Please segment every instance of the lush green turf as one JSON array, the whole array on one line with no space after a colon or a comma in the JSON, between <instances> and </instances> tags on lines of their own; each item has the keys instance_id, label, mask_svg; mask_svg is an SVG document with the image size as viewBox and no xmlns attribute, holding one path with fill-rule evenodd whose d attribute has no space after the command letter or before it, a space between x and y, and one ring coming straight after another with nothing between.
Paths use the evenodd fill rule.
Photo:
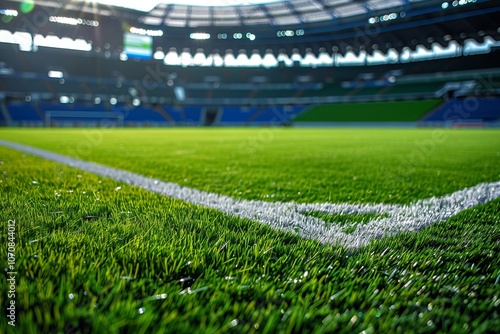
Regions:
<instances>
[{"instance_id":1,"label":"lush green turf","mask_svg":"<svg viewBox=\"0 0 500 334\"><path fill-rule=\"evenodd\" d=\"M441 100L434 100L408 101L384 102L354 103L347 103L324 105L317 105L296 117L293 121L300 122L394 122L414 122L419 120L428 112L439 105Z\"/></svg>"},{"instance_id":2,"label":"lush green turf","mask_svg":"<svg viewBox=\"0 0 500 334\"><path fill-rule=\"evenodd\" d=\"M75 157L125 169L138 173L187 186L240 198L269 200L267 201L406 203L427 197L444 195L478 183L500 179L500 132L496 130L437 130L315 129L262 128L258 129L194 129L99 130L84 129L68 130L1 130L0 138L32 145Z\"/></svg>"},{"instance_id":3,"label":"lush green turf","mask_svg":"<svg viewBox=\"0 0 500 334\"><path fill-rule=\"evenodd\" d=\"M373 242L359 251L324 245L212 210L154 194L107 179L0 147L1 245L7 245L7 221L16 219L17 332L146 332L199 333L224 332L307 333L414 332L491 333L500 330L500 200L465 211L449 220L415 233L404 233ZM381 202L401 203L451 192L480 182L500 179L500 137L498 131L384 130L350 130L242 129L234 130L170 129L166 130L110 130L102 135L86 130L1 130L0 137L41 147L195 187L239 197L271 200ZM7 308L7 285L1 284L0 292L2 308ZM342 217L324 217L332 223L343 224ZM0 327L12 330L2 315ZM361 215L356 221L362 224L366 218Z\"/></svg>"}]
</instances>

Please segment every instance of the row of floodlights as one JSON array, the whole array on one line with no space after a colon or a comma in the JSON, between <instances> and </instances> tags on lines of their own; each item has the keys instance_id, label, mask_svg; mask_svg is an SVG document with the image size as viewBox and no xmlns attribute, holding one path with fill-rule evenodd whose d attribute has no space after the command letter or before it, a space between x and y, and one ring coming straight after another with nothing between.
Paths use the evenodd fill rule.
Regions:
<instances>
[{"instance_id":1,"label":"row of floodlights","mask_svg":"<svg viewBox=\"0 0 500 334\"><path fill-rule=\"evenodd\" d=\"M146 29L134 27L130 27L129 31L134 34L136 34L146 36L158 37L163 36L163 31L158 29Z\"/></svg>"},{"instance_id":2,"label":"row of floodlights","mask_svg":"<svg viewBox=\"0 0 500 334\"><path fill-rule=\"evenodd\" d=\"M9 9L0 9L0 15L3 15L12 17L16 17L18 16L18 12L17 10Z\"/></svg>"},{"instance_id":3,"label":"row of floodlights","mask_svg":"<svg viewBox=\"0 0 500 334\"><path fill-rule=\"evenodd\" d=\"M97 27L99 26L99 22L95 20L57 16L49 16L49 22L71 25L84 25ZM370 17L367 21L372 24L394 20L400 17L405 17L406 14L403 10L399 15L396 13L392 13L379 16ZM442 9L447 9L451 6L456 7L476 3L477 0L455 0L451 2L442 2ZM140 28L130 28L131 32L142 35L155 36L162 36L164 31L158 30L148 30ZM284 30L276 32L278 37L286 37L301 36L305 34L303 28L295 31L291 30ZM205 40L210 39L210 34L206 33L191 33L190 38L197 40ZM18 11L11 9L0 9L0 15L10 16L14 17L18 16ZM243 34L241 33L233 33L233 39L243 39ZM246 37L251 40L255 40L255 35L247 32ZM216 36L220 39L227 39L227 34L221 33Z\"/></svg>"},{"instance_id":4,"label":"row of floodlights","mask_svg":"<svg viewBox=\"0 0 500 334\"><path fill-rule=\"evenodd\" d=\"M59 97L59 102L62 104L71 104L75 102L75 98L72 96L69 96L63 95ZM140 106L142 101L138 98L134 98L133 100L132 98L132 105L136 107ZM108 100L110 105L115 105L118 103L118 99L116 97L112 97ZM102 103L102 99L99 97L95 97L93 101L94 104L98 105ZM30 103L32 100L31 96L26 96L25 100Z\"/></svg>"},{"instance_id":5,"label":"row of floodlights","mask_svg":"<svg viewBox=\"0 0 500 334\"><path fill-rule=\"evenodd\" d=\"M282 30L277 32L277 37L288 37L299 36L303 36L305 32L304 31L303 29L300 29L296 30Z\"/></svg>"},{"instance_id":6,"label":"row of floodlights","mask_svg":"<svg viewBox=\"0 0 500 334\"><path fill-rule=\"evenodd\" d=\"M471 4L476 2L478 0L455 0L451 2L443 2L442 5L442 9L446 9L450 7L450 3L452 7L464 6L465 5Z\"/></svg>"},{"instance_id":7,"label":"row of floodlights","mask_svg":"<svg viewBox=\"0 0 500 334\"><path fill-rule=\"evenodd\" d=\"M60 84L64 83L64 74L62 71L56 70L51 70L47 73L50 78L59 79ZM59 100L61 104L69 104L74 103L75 99L71 96L62 95L64 96L60 96ZM138 97L134 97L132 101L132 105L137 107L141 105L141 101ZM119 102L118 101L115 97L111 97L109 101L110 105L115 105ZM95 103L93 104L99 104L102 102L100 97L96 97L93 102ZM137 94L137 92L131 91L130 92L132 96L133 96ZM31 101L31 96L30 99Z\"/></svg>"},{"instance_id":8,"label":"row of floodlights","mask_svg":"<svg viewBox=\"0 0 500 334\"><path fill-rule=\"evenodd\" d=\"M381 22L386 22L394 20L400 17L402 18L406 16L406 12L403 11L399 13L400 14L394 12L392 13L386 14L379 16L370 17L368 20L369 25L370 24L373 24Z\"/></svg>"},{"instance_id":9,"label":"row of floodlights","mask_svg":"<svg viewBox=\"0 0 500 334\"><path fill-rule=\"evenodd\" d=\"M209 33L199 32L195 32L190 34L190 38L194 40L207 40L211 38L211 36ZM238 40L245 38L246 38L252 41L256 39L256 38L255 34L248 32L244 35L241 33L237 32L232 35L233 39ZM227 39L229 36L225 33L219 33L217 36L218 39L223 40Z\"/></svg>"},{"instance_id":10,"label":"row of floodlights","mask_svg":"<svg viewBox=\"0 0 500 334\"><path fill-rule=\"evenodd\" d=\"M120 100L116 97L110 97L108 101L98 96L97 96L92 99L92 103L95 105L99 105L104 103L108 103L113 106L116 106L119 102L123 103L124 102L128 104L130 102L134 107L138 107L145 102L138 98L126 99L125 100L121 99ZM78 102L74 96L66 95L60 95L58 98L60 104L72 104ZM24 98L26 102L35 102L40 101L40 96L36 94L35 96L27 95ZM153 97L149 99L152 101L158 101L161 103L166 103L169 99L164 97L157 98L159 97ZM81 102L87 103L87 99Z\"/></svg>"},{"instance_id":11,"label":"row of floodlights","mask_svg":"<svg viewBox=\"0 0 500 334\"><path fill-rule=\"evenodd\" d=\"M394 12L387 14L383 14L385 15L371 17L367 20L369 24L374 24L382 22L386 22L390 21L395 20L399 17L403 18L406 16L406 12L403 11L399 13L400 14ZM455 0L451 2L443 2L441 6L443 8L441 9L446 9L450 7L450 6L455 7L462 6L474 3L478 0Z\"/></svg>"},{"instance_id":12,"label":"row of floodlights","mask_svg":"<svg viewBox=\"0 0 500 334\"><path fill-rule=\"evenodd\" d=\"M49 16L49 22L70 25L75 25L73 26L80 25L98 27L100 23L96 20L79 18L59 16ZM8 16L13 17L17 17L19 13L17 10L9 9L0 9L0 15Z\"/></svg>"},{"instance_id":13,"label":"row of floodlights","mask_svg":"<svg viewBox=\"0 0 500 334\"><path fill-rule=\"evenodd\" d=\"M277 37L284 37L303 36L305 33L303 29L296 30L282 30L277 32ZM248 32L245 34L238 32L232 34L233 39L238 40L246 38L252 41L256 39L256 35L252 33ZM200 32L190 33L190 38L194 40L207 40L211 38L211 35L208 33ZM225 33L219 33L216 37L220 40L224 40L228 38L228 35Z\"/></svg>"}]
</instances>

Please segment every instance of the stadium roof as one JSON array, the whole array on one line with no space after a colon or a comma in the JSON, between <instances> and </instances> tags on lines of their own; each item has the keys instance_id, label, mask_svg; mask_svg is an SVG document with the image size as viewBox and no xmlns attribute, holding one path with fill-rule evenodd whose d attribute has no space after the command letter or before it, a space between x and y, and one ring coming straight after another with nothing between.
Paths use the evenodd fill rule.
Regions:
<instances>
[{"instance_id":1,"label":"stadium roof","mask_svg":"<svg viewBox=\"0 0 500 334\"><path fill-rule=\"evenodd\" d=\"M202 0L144 0L140 1L132 0L93 0L92 2L106 5L110 5L141 11L148 12L152 10L157 6L161 4L173 5L196 6L206 6L206 1ZM251 1L237 0L212 0L209 6L216 7L243 6L248 5L254 5L277 2L281 0L255 0ZM78 1L88 2L88 0L75 0Z\"/></svg>"},{"instance_id":2,"label":"stadium roof","mask_svg":"<svg viewBox=\"0 0 500 334\"><path fill-rule=\"evenodd\" d=\"M186 49L194 55L201 48L205 54L231 51L236 58L242 50L250 57L257 50L262 57L270 50L276 55L283 52L291 56L297 49L303 57L310 49L317 56L325 49L327 53L366 52L372 55L375 51L385 53L394 50L400 53L407 49L416 50L420 45L430 50L437 44L446 47L454 40L462 49L470 38L481 44L488 38L494 39L495 49L500 38L500 5L498 0L296 0L269 2L257 4L229 5L224 7L183 5L161 2L150 12L145 12L123 8L126 3L122 0L120 7L82 0L33 0L37 8L29 12L23 12L23 18L0 24L0 28L10 30L9 36L16 32L26 31L26 20L36 20L38 14L53 13L64 19L100 20L99 27L42 25L36 27L37 38L52 35L90 41L95 49L99 50L106 45L114 52L121 53L123 29L139 28L146 32L159 33L153 42L154 51L160 49L166 54L173 47L179 54ZM23 0L11 0L6 2L11 9L22 8ZM197 38L198 34L209 38Z\"/></svg>"},{"instance_id":3,"label":"stadium roof","mask_svg":"<svg viewBox=\"0 0 500 334\"><path fill-rule=\"evenodd\" d=\"M373 13L401 11L416 6L441 5L442 0L288 0L284 1L268 0L253 0L249 1L237 0L220 0L202 1L176 0L172 1L166 0L63 0L56 1L49 0L35 0L34 3L50 7L56 7L66 10L77 10L81 12L91 12L103 15L113 13L112 7L126 8L142 16L143 24L159 26L163 25L177 27L217 27L247 25L285 26L342 20L362 15L369 15ZM465 3L476 2L476 0L457 0L455 1L444 1L454 6L465 1ZM18 2L23 2L23 0L11 0Z\"/></svg>"}]
</instances>

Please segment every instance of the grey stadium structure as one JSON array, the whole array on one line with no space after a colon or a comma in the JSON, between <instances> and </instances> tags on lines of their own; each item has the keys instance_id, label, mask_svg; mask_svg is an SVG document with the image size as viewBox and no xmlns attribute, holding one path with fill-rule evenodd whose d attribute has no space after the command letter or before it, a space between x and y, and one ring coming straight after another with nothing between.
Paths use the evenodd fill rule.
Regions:
<instances>
[{"instance_id":1,"label":"grey stadium structure","mask_svg":"<svg viewBox=\"0 0 500 334\"><path fill-rule=\"evenodd\" d=\"M479 0L359 0L221 1L208 4L185 1L95 1L10 0L3 2L0 12L0 125L9 126L97 126L104 119L114 126L205 126L378 123L417 126L498 126L499 112L500 70L498 60L500 42L500 6L497 1ZM408 102L413 103L407 116L388 111L380 116L368 115L366 109L392 110ZM467 113L449 109L450 103L474 110ZM474 108L469 107L473 96Z\"/></svg>"}]
</instances>

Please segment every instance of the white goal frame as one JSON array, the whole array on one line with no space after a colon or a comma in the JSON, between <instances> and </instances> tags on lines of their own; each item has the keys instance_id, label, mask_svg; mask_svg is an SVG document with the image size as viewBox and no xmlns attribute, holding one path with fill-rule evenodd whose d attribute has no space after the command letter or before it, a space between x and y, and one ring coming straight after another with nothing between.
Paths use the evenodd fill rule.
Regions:
<instances>
[{"instance_id":1,"label":"white goal frame","mask_svg":"<svg viewBox=\"0 0 500 334\"><path fill-rule=\"evenodd\" d=\"M88 119L90 120L92 119L101 123L106 120L114 120L117 127L124 127L124 117L123 113L119 112L103 111L104 112L84 111L79 111L69 110L65 111L57 110L50 110L45 112L44 119L45 123L45 127L52 127L54 121L60 118ZM107 124L102 124L103 128ZM109 126L108 122L107 126Z\"/></svg>"}]
</instances>

